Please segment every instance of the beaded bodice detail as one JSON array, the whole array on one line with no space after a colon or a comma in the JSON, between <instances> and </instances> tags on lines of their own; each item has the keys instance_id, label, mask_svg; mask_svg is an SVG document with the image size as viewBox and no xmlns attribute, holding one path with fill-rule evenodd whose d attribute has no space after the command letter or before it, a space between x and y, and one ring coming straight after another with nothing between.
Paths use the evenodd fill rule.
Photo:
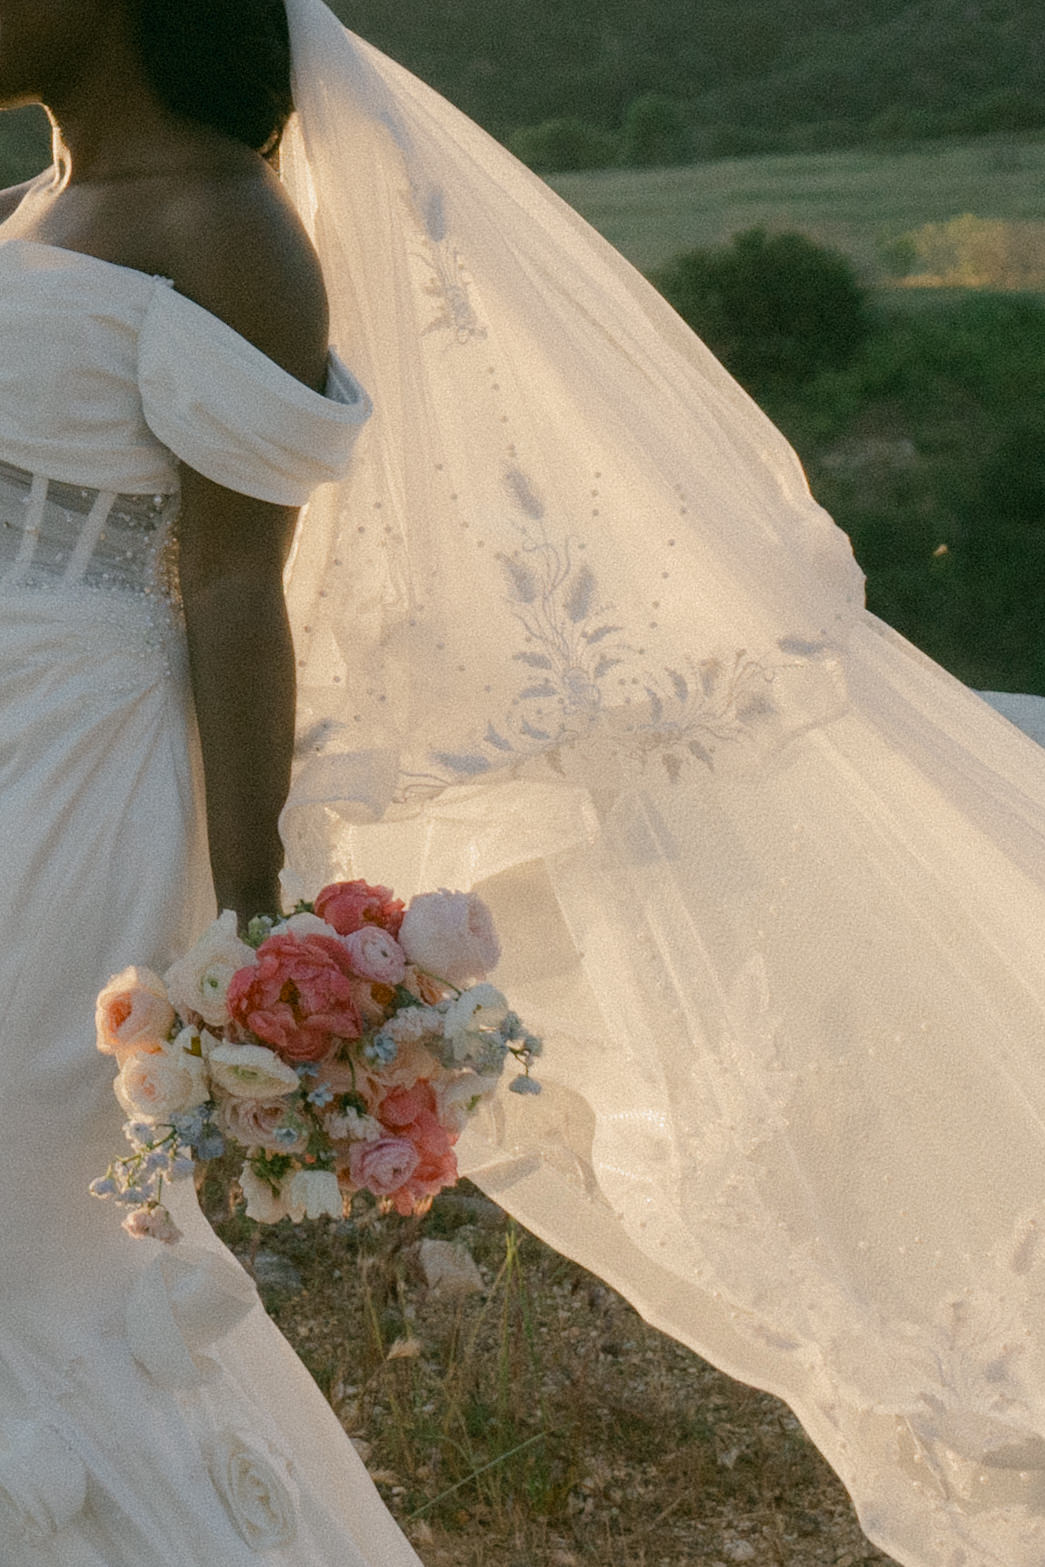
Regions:
<instances>
[{"instance_id":1,"label":"beaded bodice detail","mask_svg":"<svg viewBox=\"0 0 1045 1567\"><path fill-rule=\"evenodd\" d=\"M149 495L121 494L112 491L63 483L0 461L0 591L22 588L83 589L173 597L175 584L173 527L179 504L178 492Z\"/></svg>"}]
</instances>

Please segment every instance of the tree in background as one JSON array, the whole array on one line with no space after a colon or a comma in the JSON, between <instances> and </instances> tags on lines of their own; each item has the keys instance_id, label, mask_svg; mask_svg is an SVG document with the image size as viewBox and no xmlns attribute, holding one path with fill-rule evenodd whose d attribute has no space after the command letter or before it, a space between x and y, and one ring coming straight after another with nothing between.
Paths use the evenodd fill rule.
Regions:
<instances>
[{"instance_id":1,"label":"tree in background","mask_svg":"<svg viewBox=\"0 0 1045 1567\"><path fill-rule=\"evenodd\" d=\"M728 245L683 253L654 274L651 280L737 378L755 395L807 380L825 370L844 367L866 340L872 323L867 294L848 257L797 232L769 233L759 226L736 235Z\"/></svg>"},{"instance_id":2,"label":"tree in background","mask_svg":"<svg viewBox=\"0 0 1045 1567\"><path fill-rule=\"evenodd\" d=\"M605 167L616 162L619 139L612 133L602 130L578 118L565 117L550 120L536 126L520 128L510 136L507 145L514 155L538 173L554 173Z\"/></svg>"},{"instance_id":3,"label":"tree in background","mask_svg":"<svg viewBox=\"0 0 1045 1567\"><path fill-rule=\"evenodd\" d=\"M631 167L671 166L689 162L693 155L693 143L684 109L678 101L658 92L648 92L633 100L626 111L621 135L620 162Z\"/></svg>"}]
</instances>

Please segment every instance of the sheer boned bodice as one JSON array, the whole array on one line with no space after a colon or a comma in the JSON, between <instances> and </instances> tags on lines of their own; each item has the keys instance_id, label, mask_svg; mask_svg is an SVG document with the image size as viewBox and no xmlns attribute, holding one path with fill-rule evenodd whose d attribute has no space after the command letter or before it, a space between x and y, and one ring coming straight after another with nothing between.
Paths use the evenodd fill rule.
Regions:
<instances>
[{"instance_id":1,"label":"sheer boned bodice","mask_svg":"<svg viewBox=\"0 0 1045 1567\"><path fill-rule=\"evenodd\" d=\"M0 461L0 592L21 588L82 589L171 597L175 580L173 528L179 505L179 492L138 495L64 483Z\"/></svg>"}]
</instances>

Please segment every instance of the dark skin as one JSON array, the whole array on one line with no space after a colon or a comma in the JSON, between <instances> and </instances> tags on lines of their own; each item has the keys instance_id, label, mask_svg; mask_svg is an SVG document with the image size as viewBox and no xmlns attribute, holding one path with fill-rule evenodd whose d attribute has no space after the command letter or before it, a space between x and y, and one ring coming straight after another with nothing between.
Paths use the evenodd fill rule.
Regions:
<instances>
[{"instance_id":1,"label":"dark skin","mask_svg":"<svg viewBox=\"0 0 1045 1567\"><path fill-rule=\"evenodd\" d=\"M317 257L279 181L260 155L212 130L172 116L150 90L134 46L127 0L0 0L0 107L44 103L54 126L55 166L39 179L0 193L0 243L15 238L61 247L172 280L176 289L221 319L297 379L319 391L325 380L329 314ZM235 910L242 923L255 913L279 909L278 875L283 857L276 822L289 786L294 710L294 659L282 590L282 574L298 512L228 490L182 464L179 571L193 691L203 756L210 855L218 906Z\"/></svg>"}]
</instances>

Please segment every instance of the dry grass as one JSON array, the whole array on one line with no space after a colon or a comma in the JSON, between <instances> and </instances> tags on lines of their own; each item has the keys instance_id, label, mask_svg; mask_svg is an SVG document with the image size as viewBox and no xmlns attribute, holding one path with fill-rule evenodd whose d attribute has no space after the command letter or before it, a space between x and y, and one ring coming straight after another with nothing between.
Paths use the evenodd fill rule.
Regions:
<instances>
[{"instance_id":1,"label":"dry grass","mask_svg":"<svg viewBox=\"0 0 1045 1567\"><path fill-rule=\"evenodd\" d=\"M388 1505L430 1567L671 1567L749 1562L765 1567L889 1567L861 1534L844 1490L783 1405L732 1381L645 1324L622 1298L523 1231L478 1193L466 1185L441 1197L424 1221L368 1216L359 1223L277 1227L262 1234L259 1274L265 1306L302 1357L360 1449ZM416 1254L423 1236L465 1244L482 1271L483 1290L453 1299L426 1288ZM212 1180L204 1199L218 1231L247 1260L258 1244L253 1228L230 1212L227 1188Z\"/></svg>"}]
</instances>

